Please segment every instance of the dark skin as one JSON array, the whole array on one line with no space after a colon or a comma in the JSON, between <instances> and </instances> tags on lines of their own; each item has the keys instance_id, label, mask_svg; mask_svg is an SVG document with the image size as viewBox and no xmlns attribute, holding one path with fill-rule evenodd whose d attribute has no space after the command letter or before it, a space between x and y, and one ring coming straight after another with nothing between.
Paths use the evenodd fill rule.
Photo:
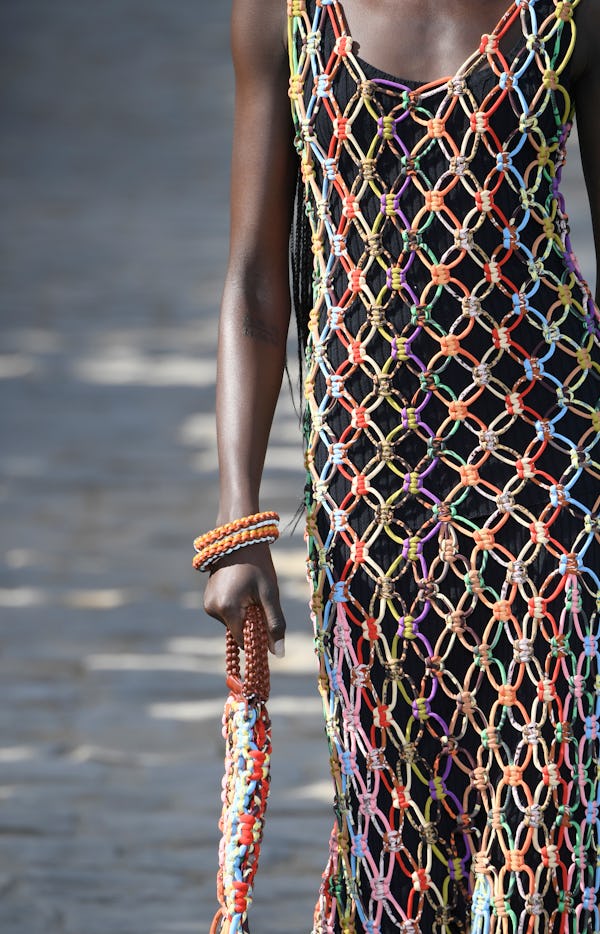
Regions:
<instances>
[{"instance_id":1,"label":"dark skin","mask_svg":"<svg viewBox=\"0 0 600 934\"><path fill-rule=\"evenodd\" d=\"M283 374L290 309L287 250L298 156L292 148L293 133L288 95L288 63L286 45L286 4L281 0L233 0L232 48L236 80L236 97L232 170L230 252L220 319L217 388L217 435L220 471L220 500L217 525L259 511L259 488L271 424ZM507 0L344 0L348 29L358 44L357 55L389 73L423 82L454 74L478 48L482 34L491 32L510 6ZM269 546L259 544L242 549L221 560L211 574L205 593L205 611L228 626L241 646L245 607L261 605L268 623L270 650L282 655L285 623ZM600 87L600 2L583 0L576 10L577 40L571 65L583 165L590 203L597 259L600 252ZM506 48L521 30L517 21L506 38Z\"/></svg>"}]
</instances>

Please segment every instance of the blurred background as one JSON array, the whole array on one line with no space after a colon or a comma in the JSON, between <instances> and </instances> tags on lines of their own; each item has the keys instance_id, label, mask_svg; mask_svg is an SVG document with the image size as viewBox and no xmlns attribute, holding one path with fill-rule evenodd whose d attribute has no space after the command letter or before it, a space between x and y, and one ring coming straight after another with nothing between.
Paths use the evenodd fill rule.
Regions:
<instances>
[{"instance_id":1,"label":"blurred background","mask_svg":"<svg viewBox=\"0 0 600 934\"><path fill-rule=\"evenodd\" d=\"M229 149L231 140L232 74L228 49L229 4L200 0L0 0L0 408L2 445L0 451L0 929L15 934L206 934L214 911L222 748L220 718L224 697L222 628L201 611L202 579L191 570L192 538L213 524L217 495L213 410L216 319L227 250ZM303 475L299 433L289 391L284 386L265 477L269 506L282 512L284 532L275 552L290 629L286 660L273 665L274 764L271 800L252 917L254 930L267 934L307 934L325 853L331 816L326 748L316 692L301 530L284 529L300 503ZM565 186L575 248L593 286L592 241L577 152L574 144Z\"/></svg>"}]
</instances>

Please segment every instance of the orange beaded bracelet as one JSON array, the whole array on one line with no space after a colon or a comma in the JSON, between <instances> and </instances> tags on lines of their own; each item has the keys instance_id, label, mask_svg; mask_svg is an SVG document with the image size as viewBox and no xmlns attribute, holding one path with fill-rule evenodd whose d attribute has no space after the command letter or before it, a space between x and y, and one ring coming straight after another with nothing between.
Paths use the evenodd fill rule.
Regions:
<instances>
[{"instance_id":1,"label":"orange beaded bracelet","mask_svg":"<svg viewBox=\"0 0 600 934\"><path fill-rule=\"evenodd\" d=\"M194 542L194 547L197 553L193 560L193 567L197 570L206 572L214 562L240 548L260 542L273 543L279 536L278 524L280 516L275 512L263 512L241 518L218 527L196 538Z\"/></svg>"}]
</instances>

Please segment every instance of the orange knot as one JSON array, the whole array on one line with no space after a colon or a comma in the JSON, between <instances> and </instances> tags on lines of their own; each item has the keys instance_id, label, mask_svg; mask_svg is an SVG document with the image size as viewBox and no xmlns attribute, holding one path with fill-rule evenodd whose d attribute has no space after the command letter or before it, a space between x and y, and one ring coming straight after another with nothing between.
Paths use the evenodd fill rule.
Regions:
<instances>
[{"instance_id":1,"label":"orange knot","mask_svg":"<svg viewBox=\"0 0 600 934\"><path fill-rule=\"evenodd\" d=\"M531 540L536 544L546 544L548 541L548 529L547 525L540 521L535 521L529 525L529 529Z\"/></svg>"},{"instance_id":2,"label":"orange knot","mask_svg":"<svg viewBox=\"0 0 600 934\"><path fill-rule=\"evenodd\" d=\"M478 484L480 477L478 470L475 466L468 464L460 467L459 470L461 481L464 486L474 486Z\"/></svg>"},{"instance_id":3,"label":"orange knot","mask_svg":"<svg viewBox=\"0 0 600 934\"><path fill-rule=\"evenodd\" d=\"M427 135L431 138L440 138L444 136L446 131L445 121L438 117L427 121Z\"/></svg>"},{"instance_id":4,"label":"orange knot","mask_svg":"<svg viewBox=\"0 0 600 934\"><path fill-rule=\"evenodd\" d=\"M355 217L357 213L358 209L358 204L356 200L352 195L347 195L343 200L343 204L342 213L346 218L351 219Z\"/></svg>"},{"instance_id":5,"label":"orange knot","mask_svg":"<svg viewBox=\"0 0 600 934\"><path fill-rule=\"evenodd\" d=\"M250 846L254 841L255 816L252 814L244 813L239 816L239 834L240 844L244 846Z\"/></svg>"},{"instance_id":6,"label":"orange knot","mask_svg":"<svg viewBox=\"0 0 600 934\"><path fill-rule=\"evenodd\" d=\"M264 776L264 768L266 756L265 754L259 750L250 750L250 756L254 765L252 773L250 777L252 781L260 781Z\"/></svg>"},{"instance_id":7,"label":"orange knot","mask_svg":"<svg viewBox=\"0 0 600 934\"><path fill-rule=\"evenodd\" d=\"M232 883L234 891L234 909L237 914L243 914L247 912L248 906L248 895L250 887L249 883L245 883L237 880Z\"/></svg>"},{"instance_id":8,"label":"orange knot","mask_svg":"<svg viewBox=\"0 0 600 934\"><path fill-rule=\"evenodd\" d=\"M440 191L434 190L425 192L425 208L429 211L439 211L443 209L444 205L444 196Z\"/></svg>"},{"instance_id":9,"label":"orange knot","mask_svg":"<svg viewBox=\"0 0 600 934\"><path fill-rule=\"evenodd\" d=\"M501 685L498 692L498 699L501 704L505 706L513 706L516 701L516 688L512 685Z\"/></svg>"},{"instance_id":10,"label":"orange knot","mask_svg":"<svg viewBox=\"0 0 600 934\"><path fill-rule=\"evenodd\" d=\"M542 772L543 783L551 787L556 787L560 784L558 767L555 763L551 763L543 767Z\"/></svg>"},{"instance_id":11,"label":"orange knot","mask_svg":"<svg viewBox=\"0 0 600 934\"><path fill-rule=\"evenodd\" d=\"M344 117L339 117L333 120L333 133L334 137L340 140L344 140L347 139L351 132L351 128L349 119Z\"/></svg>"},{"instance_id":12,"label":"orange knot","mask_svg":"<svg viewBox=\"0 0 600 934\"><path fill-rule=\"evenodd\" d=\"M462 711L470 715L476 707L475 697L469 692L463 692L460 696L458 703L459 708L462 708Z\"/></svg>"},{"instance_id":13,"label":"orange knot","mask_svg":"<svg viewBox=\"0 0 600 934\"><path fill-rule=\"evenodd\" d=\"M501 280L501 267L493 259L489 263L485 262L483 267L485 278L488 283L499 283Z\"/></svg>"},{"instance_id":14,"label":"orange knot","mask_svg":"<svg viewBox=\"0 0 600 934\"><path fill-rule=\"evenodd\" d=\"M489 119L487 114L481 111L476 111L470 115L470 128L473 133L486 133L489 129Z\"/></svg>"},{"instance_id":15,"label":"orange knot","mask_svg":"<svg viewBox=\"0 0 600 934\"><path fill-rule=\"evenodd\" d=\"M364 271L359 268L354 268L350 271L349 280L349 287L352 292L356 293L361 291L364 287L365 281Z\"/></svg>"},{"instance_id":16,"label":"orange knot","mask_svg":"<svg viewBox=\"0 0 600 934\"><path fill-rule=\"evenodd\" d=\"M473 538L474 538L475 543L480 549L490 551L495 547L495 535L490 529L486 528L475 531Z\"/></svg>"},{"instance_id":17,"label":"orange knot","mask_svg":"<svg viewBox=\"0 0 600 934\"><path fill-rule=\"evenodd\" d=\"M509 917L506 905L505 896L502 894L493 896L492 903L494 906L496 915L500 918L507 918Z\"/></svg>"},{"instance_id":18,"label":"orange knot","mask_svg":"<svg viewBox=\"0 0 600 934\"><path fill-rule=\"evenodd\" d=\"M485 790L487 786L489 781L489 777L488 773L486 769L480 766L479 766L474 769L473 774L473 783L474 787L481 791Z\"/></svg>"},{"instance_id":19,"label":"orange knot","mask_svg":"<svg viewBox=\"0 0 600 934\"><path fill-rule=\"evenodd\" d=\"M356 340L352 340L349 345L348 350L348 355L351 362L355 364L361 364L364 360L362 341Z\"/></svg>"},{"instance_id":20,"label":"orange knot","mask_svg":"<svg viewBox=\"0 0 600 934\"><path fill-rule=\"evenodd\" d=\"M461 400L451 401L448 407L449 416L456 421L463 421L468 415L469 412L467 404Z\"/></svg>"},{"instance_id":21,"label":"orange knot","mask_svg":"<svg viewBox=\"0 0 600 934\"><path fill-rule=\"evenodd\" d=\"M502 818L503 812L501 807L493 806L490 812L490 819L491 825L494 830L498 830L502 829Z\"/></svg>"},{"instance_id":22,"label":"orange knot","mask_svg":"<svg viewBox=\"0 0 600 934\"><path fill-rule=\"evenodd\" d=\"M536 472L534 461L527 457L524 457L516 461L516 465L517 473L520 479L528 478L527 479L534 477Z\"/></svg>"},{"instance_id":23,"label":"orange knot","mask_svg":"<svg viewBox=\"0 0 600 934\"><path fill-rule=\"evenodd\" d=\"M543 862L544 867L554 868L558 866L558 849L556 845L550 845L541 847L542 864Z\"/></svg>"},{"instance_id":24,"label":"orange knot","mask_svg":"<svg viewBox=\"0 0 600 934\"><path fill-rule=\"evenodd\" d=\"M538 682L537 689L537 697L540 702L551 703L556 699L556 688L554 682L547 679L543 679Z\"/></svg>"},{"instance_id":25,"label":"orange knot","mask_svg":"<svg viewBox=\"0 0 600 934\"><path fill-rule=\"evenodd\" d=\"M510 602L505 600L499 600L493 606L493 616L495 620L507 621L511 619L512 615L512 606Z\"/></svg>"},{"instance_id":26,"label":"orange knot","mask_svg":"<svg viewBox=\"0 0 600 934\"><path fill-rule=\"evenodd\" d=\"M353 45L353 39L349 36L345 35L343 36L339 36L335 42L334 51L339 57L345 57L352 51Z\"/></svg>"},{"instance_id":27,"label":"orange knot","mask_svg":"<svg viewBox=\"0 0 600 934\"><path fill-rule=\"evenodd\" d=\"M495 55L498 50L498 37L495 35L483 34L480 42L479 51L481 55Z\"/></svg>"},{"instance_id":28,"label":"orange knot","mask_svg":"<svg viewBox=\"0 0 600 934\"><path fill-rule=\"evenodd\" d=\"M508 850L505 854L505 863L507 871L516 872L520 872L525 868L525 863L522 850Z\"/></svg>"},{"instance_id":29,"label":"orange knot","mask_svg":"<svg viewBox=\"0 0 600 934\"><path fill-rule=\"evenodd\" d=\"M523 779L523 768L515 765L510 765L505 768L504 773L504 779L507 785L512 786L516 786L522 783Z\"/></svg>"},{"instance_id":30,"label":"orange knot","mask_svg":"<svg viewBox=\"0 0 600 934\"><path fill-rule=\"evenodd\" d=\"M354 407L352 414L352 423L353 427L364 429L370 422L369 414L366 408L362 406Z\"/></svg>"},{"instance_id":31,"label":"orange knot","mask_svg":"<svg viewBox=\"0 0 600 934\"><path fill-rule=\"evenodd\" d=\"M488 213L492 211L494 204L492 194L487 190L483 190L476 193L475 198L476 208L483 213Z\"/></svg>"},{"instance_id":32,"label":"orange knot","mask_svg":"<svg viewBox=\"0 0 600 934\"><path fill-rule=\"evenodd\" d=\"M448 266L444 264L437 264L431 266L430 270L432 282L436 285L442 285L447 284L450 280L450 270Z\"/></svg>"},{"instance_id":33,"label":"orange knot","mask_svg":"<svg viewBox=\"0 0 600 934\"><path fill-rule=\"evenodd\" d=\"M381 627L377 620L372 617L368 617L362 624L363 631L367 639L373 642L378 641L381 636Z\"/></svg>"},{"instance_id":34,"label":"orange knot","mask_svg":"<svg viewBox=\"0 0 600 934\"><path fill-rule=\"evenodd\" d=\"M373 722L376 727L385 728L391 726L392 722L389 712L389 706L382 704L375 708L373 715Z\"/></svg>"},{"instance_id":35,"label":"orange knot","mask_svg":"<svg viewBox=\"0 0 600 934\"><path fill-rule=\"evenodd\" d=\"M357 496L362 496L366 495L370 488L368 478L362 474L354 476L352 483L352 493Z\"/></svg>"},{"instance_id":36,"label":"orange knot","mask_svg":"<svg viewBox=\"0 0 600 934\"><path fill-rule=\"evenodd\" d=\"M499 348L506 349L510 349L512 343L509 329L505 327L501 327L492 329L492 336L494 345L498 350Z\"/></svg>"},{"instance_id":37,"label":"orange knot","mask_svg":"<svg viewBox=\"0 0 600 934\"><path fill-rule=\"evenodd\" d=\"M447 356L453 356L459 353L461 348L460 341L456 335L451 334L440 338L440 348L442 353Z\"/></svg>"},{"instance_id":38,"label":"orange knot","mask_svg":"<svg viewBox=\"0 0 600 934\"><path fill-rule=\"evenodd\" d=\"M394 785L392 789L392 803L395 809L405 810L410 806L411 800L410 795L403 785Z\"/></svg>"},{"instance_id":39,"label":"orange knot","mask_svg":"<svg viewBox=\"0 0 600 934\"><path fill-rule=\"evenodd\" d=\"M413 888L417 891L426 891L430 886L430 877L426 870L422 868L420 868L412 873Z\"/></svg>"},{"instance_id":40,"label":"orange knot","mask_svg":"<svg viewBox=\"0 0 600 934\"><path fill-rule=\"evenodd\" d=\"M358 565L364 563L369 553L368 545L364 541L360 540L353 543L350 556L353 563Z\"/></svg>"},{"instance_id":41,"label":"orange knot","mask_svg":"<svg viewBox=\"0 0 600 934\"><path fill-rule=\"evenodd\" d=\"M511 392L505 397L506 409L509 415L523 415L523 400L520 393L516 392Z\"/></svg>"}]
</instances>

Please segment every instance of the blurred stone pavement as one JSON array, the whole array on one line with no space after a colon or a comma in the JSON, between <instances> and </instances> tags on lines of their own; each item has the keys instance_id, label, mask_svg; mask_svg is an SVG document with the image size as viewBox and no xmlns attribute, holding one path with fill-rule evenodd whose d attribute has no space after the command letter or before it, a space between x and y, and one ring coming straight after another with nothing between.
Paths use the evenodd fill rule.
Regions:
<instances>
[{"instance_id":1,"label":"blurred stone pavement","mask_svg":"<svg viewBox=\"0 0 600 934\"><path fill-rule=\"evenodd\" d=\"M217 486L213 415L216 318L226 259L232 76L228 53L229 3L183 0L3 0L0 4L0 439L0 931L15 934L207 934L214 909L222 746L219 723L225 692L222 670L223 632L201 609L202 579L191 570L191 540L214 522ZM254 934L308 934L331 821L327 755L316 691L301 530L286 529L275 550L290 631L286 661L273 663L274 758L272 795L252 917ZM281 510L284 530L300 503L303 476L299 431L289 391L284 387L265 475L265 505ZM584 272L591 276L592 244L577 156L567 172L567 207Z\"/></svg>"}]
</instances>

